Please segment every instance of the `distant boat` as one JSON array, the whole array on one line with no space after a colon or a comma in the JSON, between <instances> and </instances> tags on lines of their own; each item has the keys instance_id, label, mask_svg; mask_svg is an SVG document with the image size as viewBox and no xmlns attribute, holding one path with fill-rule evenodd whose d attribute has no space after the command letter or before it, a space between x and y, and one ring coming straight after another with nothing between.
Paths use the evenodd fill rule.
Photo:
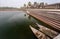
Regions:
<instances>
[{"instance_id":1,"label":"distant boat","mask_svg":"<svg viewBox=\"0 0 60 39\"><path fill-rule=\"evenodd\" d=\"M50 39L50 38L41 32L31 26L30 27L30 28L34 34L38 39Z\"/></svg>"}]
</instances>

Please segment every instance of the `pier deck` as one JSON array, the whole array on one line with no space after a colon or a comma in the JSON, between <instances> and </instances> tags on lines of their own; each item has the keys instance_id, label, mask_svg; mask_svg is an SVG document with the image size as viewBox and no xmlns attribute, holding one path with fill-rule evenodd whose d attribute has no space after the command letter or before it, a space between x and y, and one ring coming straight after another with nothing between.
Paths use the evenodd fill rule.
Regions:
<instances>
[{"instance_id":1,"label":"pier deck","mask_svg":"<svg viewBox=\"0 0 60 39\"><path fill-rule=\"evenodd\" d=\"M60 10L44 10L34 9L36 10L32 9L31 10L27 10L27 12L28 14L33 16L34 17L39 20L42 21L47 24L51 26L49 27L51 27L59 31L60 31Z\"/></svg>"}]
</instances>

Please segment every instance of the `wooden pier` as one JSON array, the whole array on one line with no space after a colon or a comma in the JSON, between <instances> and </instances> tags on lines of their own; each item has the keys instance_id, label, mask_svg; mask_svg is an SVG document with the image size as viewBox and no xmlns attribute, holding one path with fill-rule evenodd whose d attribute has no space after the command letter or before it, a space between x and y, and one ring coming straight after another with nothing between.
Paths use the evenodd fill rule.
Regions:
<instances>
[{"instance_id":1,"label":"wooden pier","mask_svg":"<svg viewBox=\"0 0 60 39\"><path fill-rule=\"evenodd\" d=\"M26 10L28 14L32 16L41 21L42 21L47 24L50 25L49 27L52 27L52 29L58 31L60 34L60 10L55 10L51 9L53 10L46 9L48 10L45 10L41 9L43 10L35 9L28 9L30 10ZM48 26L47 26L47 27L48 27Z\"/></svg>"}]
</instances>

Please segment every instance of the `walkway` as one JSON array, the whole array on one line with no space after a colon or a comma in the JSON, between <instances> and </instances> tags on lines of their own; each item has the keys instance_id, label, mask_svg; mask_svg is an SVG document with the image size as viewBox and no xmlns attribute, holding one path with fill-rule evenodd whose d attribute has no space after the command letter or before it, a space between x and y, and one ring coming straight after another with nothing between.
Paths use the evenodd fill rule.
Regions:
<instances>
[{"instance_id":1,"label":"walkway","mask_svg":"<svg viewBox=\"0 0 60 39\"><path fill-rule=\"evenodd\" d=\"M41 10L37 9L33 10L35 9L29 9L31 10L27 10L27 12L30 16L31 15L39 20L40 20L49 25L51 26L49 27L52 27L57 30L60 31L60 11L58 10L59 11L55 10L56 11L52 10Z\"/></svg>"}]
</instances>

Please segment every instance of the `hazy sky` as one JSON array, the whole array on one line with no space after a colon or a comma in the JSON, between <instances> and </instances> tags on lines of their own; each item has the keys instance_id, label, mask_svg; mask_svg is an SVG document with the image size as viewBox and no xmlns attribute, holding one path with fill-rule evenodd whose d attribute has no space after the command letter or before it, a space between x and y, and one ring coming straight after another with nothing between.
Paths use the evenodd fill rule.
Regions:
<instances>
[{"instance_id":1,"label":"hazy sky","mask_svg":"<svg viewBox=\"0 0 60 39\"><path fill-rule=\"evenodd\" d=\"M13 7L19 7L23 6L24 2L25 3L27 4L29 1L33 3L34 2L40 2L38 3L43 2L45 2L50 4L53 3L59 3L60 1L60 0L0 0L0 7L3 7L1 6L6 7L6 6Z\"/></svg>"}]
</instances>

